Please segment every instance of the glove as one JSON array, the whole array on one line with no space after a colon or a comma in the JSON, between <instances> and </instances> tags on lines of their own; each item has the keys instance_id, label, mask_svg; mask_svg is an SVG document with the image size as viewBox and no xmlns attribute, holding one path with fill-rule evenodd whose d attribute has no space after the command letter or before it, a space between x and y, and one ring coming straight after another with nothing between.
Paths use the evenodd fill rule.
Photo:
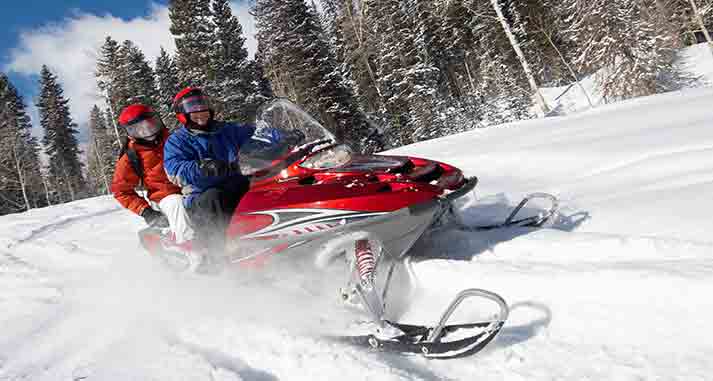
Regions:
<instances>
[{"instance_id":1,"label":"glove","mask_svg":"<svg viewBox=\"0 0 713 381\"><path fill-rule=\"evenodd\" d=\"M206 159L202 159L199 164L199 168L203 176L214 177L222 177L226 176L231 173L231 168L230 164L220 160Z\"/></svg>"},{"instance_id":2,"label":"glove","mask_svg":"<svg viewBox=\"0 0 713 381\"><path fill-rule=\"evenodd\" d=\"M281 134L279 129L268 127L264 127L266 128L261 128L255 131L255 132L251 139L258 141L269 146L277 144L281 139Z\"/></svg>"},{"instance_id":3,"label":"glove","mask_svg":"<svg viewBox=\"0 0 713 381\"><path fill-rule=\"evenodd\" d=\"M168 227L168 221L166 217L162 213L155 210L149 207L147 207L142 211L141 215L144 219L147 225L154 227Z\"/></svg>"},{"instance_id":4,"label":"glove","mask_svg":"<svg viewBox=\"0 0 713 381\"><path fill-rule=\"evenodd\" d=\"M268 139L270 142L270 144L276 144L280 142L282 138L280 130L279 130L275 128L272 128L267 131L268 135Z\"/></svg>"}]
</instances>

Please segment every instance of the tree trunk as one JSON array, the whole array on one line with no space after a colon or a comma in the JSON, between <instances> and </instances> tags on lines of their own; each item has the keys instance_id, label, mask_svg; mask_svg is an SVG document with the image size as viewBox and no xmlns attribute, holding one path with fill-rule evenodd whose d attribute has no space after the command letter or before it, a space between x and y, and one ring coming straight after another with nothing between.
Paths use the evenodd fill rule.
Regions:
<instances>
[{"instance_id":1,"label":"tree trunk","mask_svg":"<svg viewBox=\"0 0 713 381\"><path fill-rule=\"evenodd\" d=\"M351 9L352 2L349 0L345 0L345 10L348 14L354 33L358 43L358 49L362 57L371 81L379 97L383 98L374 74L368 59L368 50L364 46L362 36L363 38L363 14L360 15L359 26L358 27ZM363 2L360 5L360 12L363 12Z\"/></svg>"},{"instance_id":2,"label":"tree trunk","mask_svg":"<svg viewBox=\"0 0 713 381\"><path fill-rule=\"evenodd\" d=\"M20 183L21 189L25 203L27 212L31 209L31 207L27 192L26 180L19 157L18 158L16 147L14 147L16 170L18 174L18 179Z\"/></svg>"},{"instance_id":3,"label":"tree trunk","mask_svg":"<svg viewBox=\"0 0 713 381\"><path fill-rule=\"evenodd\" d=\"M536 81L521 49L520 45L507 22L498 3L498 0L491 0L491 3L506 34L523 68L523 70L527 78L537 105L538 105L539 111L538 116L543 117L550 111L543 97L540 92Z\"/></svg>"},{"instance_id":4,"label":"tree trunk","mask_svg":"<svg viewBox=\"0 0 713 381\"><path fill-rule=\"evenodd\" d=\"M114 130L118 147L122 147L121 138L116 121L114 116L116 115L107 90L106 90L105 95L106 102L109 108L112 118L111 118L113 130Z\"/></svg>"},{"instance_id":5,"label":"tree trunk","mask_svg":"<svg viewBox=\"0 0 713 381\"><path fill-rule=\"evenodd\" d=\"M557 47L554 43L549 33L545 31L543 26L542 31L546 36L549 43L557 53L564 64L585 96L590 106L590 107L594 108L593 103L589 95L579 80L578 76Z\"/></svg>"},{"instance_id":6,"label":"tree trunk","mask_svg":"<svg viewBox=\"0 0 713 381\"><path fill-rule=\"evenodd\" d=\"M99 152L99 147L96 140L96 136L93 140L94 142L94 148L95 153L96 153L98 166L101 171L102 178L105 185L105 194L109 195L110 193L110 189L105 169L104 164L102 161L101 156Z\"/></svg>"},{"instance_id":7,"label":"tree trunk","mask_svg":"<svg viewBox=\"0 0 713 381\"><path fill-rule=\"evenodd\" d=\"M467 55L464 61L466 70L471 88L471 89L474 95L476 92L476 88L475 84L468 62L469 61Z\"/></svg>"},{"instance_id":8,"label":"tree trunk","mask_svg":"<svg viewBox=\"0 0 713 381\"><path fill-rule=\"evenodd\" d=\"M44 187L47 203L48 206L52 206L52 205L49 192L49 188L47 184L47 180L45 176L44 175L40 175L42 176L42 182Z\"/></svg>"},{"instance_id":9,"label":"tree trunk","mask_svg":"<svg viewBox=\"0 0 713 381\"><path fill-rule=\"evenodd\" d=\"M705 37L711 51L711 54L713 54L713 41L709 33L706 28L702 17L700 13L696 4L695 0L689 0L694 13L694 16L700 27Z\"/></svg>"},{"instance_id":10,"label":"tree trunk","mask_svg":"<svg viewBox=\"0 0 713 381\"><path fill-rule=\"evenodd\" d=\"M64 179L69 190L70 194L71 201L76 201L74 189L72 185L72 181L71 177L70 177L64 162L63 161L62 169L64 177Z\"/></svg>"}]
</instances>

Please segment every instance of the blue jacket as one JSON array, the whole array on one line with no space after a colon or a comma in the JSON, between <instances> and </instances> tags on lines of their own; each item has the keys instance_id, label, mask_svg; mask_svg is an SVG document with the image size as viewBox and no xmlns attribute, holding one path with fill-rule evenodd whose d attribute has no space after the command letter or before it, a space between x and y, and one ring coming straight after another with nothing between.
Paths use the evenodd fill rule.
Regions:
<instances>
[{"instance_id":1,"label":"blue jacket","mask_svg":"<svg viewBox=\"0 0 713 381\"><path fill-rule=\"evenodd\" d=\"M211 159L234 163L238 162L238 154L240 147L248 141L255 131L255 126L248 124L244 125L213 121L213 132L204 132L188 129L183 125L170 136L164 146L164 168L171 181L182 188L182 192L185 196L184 203L186 207L190 208L195 197L209 189L233 183L237 180L244 181L244 176L240 173L234 173L223 177L203 176L199 168L200 161L204 159Z\"/></svg>"}]
</instances>

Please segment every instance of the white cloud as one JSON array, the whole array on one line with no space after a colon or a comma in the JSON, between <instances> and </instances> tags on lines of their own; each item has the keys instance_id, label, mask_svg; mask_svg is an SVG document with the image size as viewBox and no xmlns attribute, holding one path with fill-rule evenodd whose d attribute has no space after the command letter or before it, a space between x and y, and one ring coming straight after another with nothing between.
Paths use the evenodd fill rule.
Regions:
<instances>
[{"instance_id":1,"label":"white cloud","mask_svg":"<svg viewBox=\"0 0 713 381\"><path fill-rule=\"evenodd\" d=\"M81 126L86 125L91 105L101 103L94 75L95 66L99 50L107 35L120 42L129 39L139 46L152 65L162 47L173 54L176 47L169 29L170 23L167 6L152 4L148 16L125 20L108 14L100 16L79 12L61 22L21 33L19 46L12 49L10 62L2 69L7 72L14 72L21 75L36 76L44 63L56 74L65 91L65 96L70 99L70 106L73 118ZM252 56L256 49L256 43L254 38L255 28L253 17L248 13L248 5L236 1L231 3L234 14L240 19L247 40L246 45ZM28 99L28 103L35 102ZM30 108L35 108L31 103Z\"/></svg>"}]
</instances>

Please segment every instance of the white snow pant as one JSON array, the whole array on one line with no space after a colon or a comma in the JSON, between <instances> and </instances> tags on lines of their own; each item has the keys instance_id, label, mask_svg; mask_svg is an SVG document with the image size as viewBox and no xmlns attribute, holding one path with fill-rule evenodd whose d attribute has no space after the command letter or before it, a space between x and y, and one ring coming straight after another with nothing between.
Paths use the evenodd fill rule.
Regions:
<instances>
[{"instance_id":1,"label":"white snow pant","mask_svg":"<svg viewBox=\"0 0 713 381\"><path fill-rule=\"evenodd\" d=\"M170 229L174 233L176 242L179 244L192 239L194 232L191 226L188 214L183 203L183 196L179 194L173 194L163 198L159 203L159 208L166 216L169 222Z\"/></svg>"}]
</instances>

